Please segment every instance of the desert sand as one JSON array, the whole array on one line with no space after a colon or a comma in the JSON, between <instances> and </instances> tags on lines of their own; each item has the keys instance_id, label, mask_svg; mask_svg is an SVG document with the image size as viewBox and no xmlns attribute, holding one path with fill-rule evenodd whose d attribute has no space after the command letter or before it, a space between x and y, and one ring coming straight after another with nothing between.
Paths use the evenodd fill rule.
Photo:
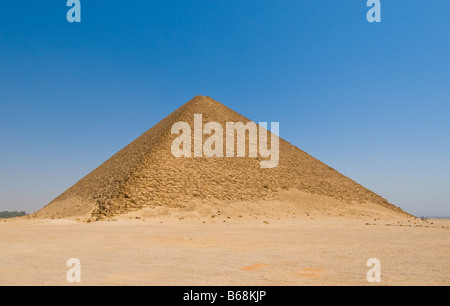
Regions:
<instances>
[{"instance_id":1,"label":"desert sand","mask_svg":"<svg viewBox=\"0 0 450 306\"><path fill-rule=\"evenodd\" d=\"M297 216L293 215L282 218L266 218L255 216L253 220L237 218L222 215L214 218L184 218L167 216L142 219L124 219L87 223L64 220L12 220L0 223L0 285L225 285L450 285L450 220L424 220L409 218L401 221L364 219L351 217ZM67 260L74 257L81 261L81 283L71 284L66 281ZM368 259L374 257L381 261L382 283L369 283L366 278Z\"/></svg>"}]
</instances>

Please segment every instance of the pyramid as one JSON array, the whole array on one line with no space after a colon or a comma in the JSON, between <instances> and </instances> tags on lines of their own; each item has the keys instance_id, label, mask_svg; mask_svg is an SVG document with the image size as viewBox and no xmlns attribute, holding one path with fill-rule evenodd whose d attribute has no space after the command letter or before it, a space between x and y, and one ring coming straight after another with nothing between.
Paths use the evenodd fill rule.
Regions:
<instances>
[{"instance_id":1,"label":"pyramid","mask_svg":"<svg viewBox=\"0 0 450 306\"><path fill-rule=\"evenodd\" d=\"M177 136L171 133L172 124L183 121L193 126L194 114L202 114L203 124L213 121L218 122L225 126L227 122L239 122L248 123L250 120L209 97L198 96L183 105L75 184L34 215L41 218L88 216L95 219L102 219L142 209L161 206L171 208L183 207L188 202L226 201L228 203L239 201L256 201L268 198L283 190L297 190L324 197L336 199L344 205L363 203L372 203L401 214L406 214L399 208L296 147L279 137L279 162L277 167L265 169L260 166L261 157L252 157L231 158L217 157L175 158L171 151L171 144Z\"/></svg>"}]
</instances>

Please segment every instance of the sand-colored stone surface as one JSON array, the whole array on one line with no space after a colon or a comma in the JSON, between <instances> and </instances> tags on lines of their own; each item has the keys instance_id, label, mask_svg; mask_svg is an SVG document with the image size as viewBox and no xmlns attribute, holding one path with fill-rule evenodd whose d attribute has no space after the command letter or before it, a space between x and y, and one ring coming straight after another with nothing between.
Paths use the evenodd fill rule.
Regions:
<instances>
[{"instance_id":1,"label":"sand-colored stone surface","mask_svg":"<svg viewBox=\"0 0 450 306\"><path fill-rule=\"evenodd\" d=\"M227 122L237 122L248 123L250 120L209 97L198 96L186 103L112 157L31 217L38 218L68 218L75 217L96 220L101 220L125 213L142 209L159 207L168 208L186 207L191 201L207 203L214 201L226 201L231 202L264 200L277 196L282 190L294 190L338 200L344 205L351 204L357 206L366 203L377 204L381 209L388 208L398 215L407 214L380 196L367 189L296 147L280 138L279 149L279 164L276 168L262 169L260 163L262 157L220 157L209 158L203 157L190 157L175 158L171 151L171 144L178 135L172 135L171 130L174 123L182 121L194 126L194 114L202 114L203 125L209 122L219 122L223 128ZM226 148L226 141L224 137L224 149Z\"/></svg>"},{"instance_id":2,"label":"sand-colored stone surface","mask_svg":"<svg viewBox=\"0 0 450 306\"><path fill-rule=\"evenodd\" d=\"M450 285L450 220L422 220L411 218L400 221L344 217L298 216L270 219L256 218L243 221L223 216L206 219L182 219L168 216L153 218L85 223L63 220L12 220L0 223L0 285L71 285L66 280L67 260L74 257L80 259L82 271L82 283L77 285L353 285ZM378 284L367 283L367 259L374 257L381 261L382 282Z\"/></svg>"}]
</instances>

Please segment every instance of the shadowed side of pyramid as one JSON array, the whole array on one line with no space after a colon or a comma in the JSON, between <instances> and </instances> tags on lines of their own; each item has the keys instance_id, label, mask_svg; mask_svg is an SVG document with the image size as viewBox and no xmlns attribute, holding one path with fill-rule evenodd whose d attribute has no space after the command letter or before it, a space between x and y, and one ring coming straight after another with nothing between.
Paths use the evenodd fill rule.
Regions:
<instances>
[{"instance_id":1,"label":"shadowed side of pyramid","mask_svg":"<svg viewBox=\"0 0 450 306\"><path fill-rule=\"evenodd\" d=\"M279 164L276 168L264 169L260 166L261 157L253 158L198 157L192 158L185 157L175 158L171 151L171 145L177 135L172 135L171 130L174 123L182 121L194 127L194 114L202 114L203 125L209 122L217 122L224 126L229 122L240 122L247 123L251 121L209 97L198 96L182 106L108 160L35 214L34 216L59 218L79 216L93 217L100 219L146 208L157 207L180 208L193 201L201 203L211 201L223 201L228 203L240 201L257 201L271 197L284 190L297 190L326 198L333 198L345 205L358 205L358 203L372 203L390 210L394 213L407 214L381 197L280 138L279 149Z\"/></svg>"}]
</instances>

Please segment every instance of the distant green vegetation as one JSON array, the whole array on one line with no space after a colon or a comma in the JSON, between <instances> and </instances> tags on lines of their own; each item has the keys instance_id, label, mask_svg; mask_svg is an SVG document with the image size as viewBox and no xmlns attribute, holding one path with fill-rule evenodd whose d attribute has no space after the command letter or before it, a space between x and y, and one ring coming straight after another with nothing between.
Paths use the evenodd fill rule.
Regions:
<instances>
[{"instance_id":1,"label":"distant green vegetation","mask_svg":"<svg viewBox=\"0 0 450 306\"><path fill-rule=\"evenodd\" d=\"M21 212L16 211L12 212L7 211L4 211L0 212L0 219L4 219L17 217L27 215L25 211L19 211Z\"/></svg>"}]
</instances>

